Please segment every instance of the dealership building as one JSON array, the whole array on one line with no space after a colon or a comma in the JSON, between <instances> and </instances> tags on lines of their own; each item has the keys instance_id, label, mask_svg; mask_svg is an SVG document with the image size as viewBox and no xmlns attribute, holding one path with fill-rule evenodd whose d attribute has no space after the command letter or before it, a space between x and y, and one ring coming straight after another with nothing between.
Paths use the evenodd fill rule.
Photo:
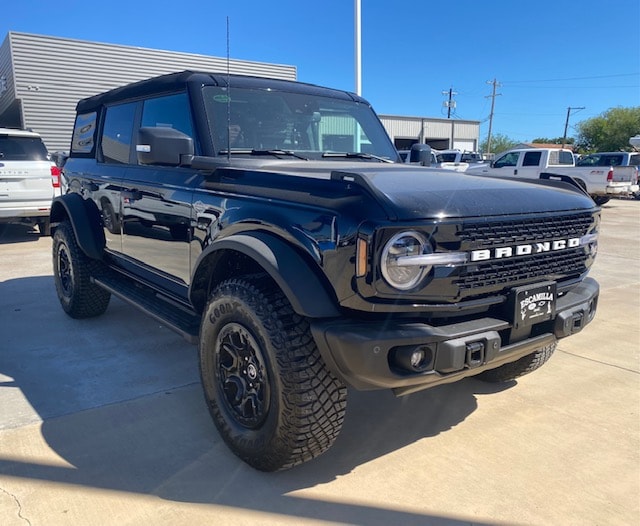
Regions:
<instances>
[{"instance_id":1,"label":"dealership building","mask_svg":"<svg viewBox=\"0 0 640 526\"><path fill-rule=\"evenodd\" d=\"M188 69L203 71L227 71L228 66L230 73L293 80L297 80L296 66L247 61L194 54L86 41L9 31L0 48L0 127L27 128L40 133L50 152L69 150L77 100L129 83L155 76ZM437 149L456 148L463 150L478 150L479 122L437 118L381 115L381 121L398 149L407 149L414 143L426 143Z\"/></svg>"}]
</instances>

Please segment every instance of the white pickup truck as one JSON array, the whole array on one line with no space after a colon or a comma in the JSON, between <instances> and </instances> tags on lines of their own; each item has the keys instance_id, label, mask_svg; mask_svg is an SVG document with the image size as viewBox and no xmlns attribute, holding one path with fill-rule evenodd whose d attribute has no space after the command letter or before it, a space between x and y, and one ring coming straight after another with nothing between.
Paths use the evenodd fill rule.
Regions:
<instances>
[{"instance_id":1,"label":"white pickup truck","mask_svg":"<svg viewBox=\"0 0 640 526\"><path fill-rule=\"evenodd\" d=\"M613 166L576 166L572 152L564 149L540 148L510 150L497 157L491 164L471 166L465 172L471 175L524 178L535 179L540 178L543 173L552 176L568 176L574 179L594 200L599 205L606 203L612 195L630 195L638 191L637 179L638 175L637 167L631 166L626 167L616 166L615 171Z\"/></svg>"},{"instance_id":2,"label":"white pickup truck","mask_svg":"<svg viewBox=\"0 0 640 526\"><path fill-rule=\"evenodd\" d=\"M469 166L476 163L483 163L482 155L476 152L464 151L457 149L450 149L446 150L435 151L436 157L436 162L435 167L445 169L463 172L468 170Z\"/></svg>"}]
</instances>

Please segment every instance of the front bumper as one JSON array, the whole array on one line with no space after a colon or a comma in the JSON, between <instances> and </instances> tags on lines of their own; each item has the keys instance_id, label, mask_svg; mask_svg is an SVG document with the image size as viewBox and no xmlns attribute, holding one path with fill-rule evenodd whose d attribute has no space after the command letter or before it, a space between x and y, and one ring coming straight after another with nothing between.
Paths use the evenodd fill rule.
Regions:
<instances>
[{"instance_id":1,"label":"front bumper","mask_svg":"<svg viewBox=\"0 0 640 526\"><path fill-rule=\"evenodd\" d=\"M577 333L594 319L600 287L594 279L588 278L557 300L555 317L543 323L545 331L517 342L503 345L504 334L513 327L509 320L488 317L440 326L396 320L381 323L348 319L325 320L312 322L311 329L324 360L331 369L353 387L360 390L393 389L396 394L402 395L445 383L450 383L514 361L571 334ZM419 348L428 358L420 372L398 367L398 356L409 354Z\"/></svg>"}]
</instances>

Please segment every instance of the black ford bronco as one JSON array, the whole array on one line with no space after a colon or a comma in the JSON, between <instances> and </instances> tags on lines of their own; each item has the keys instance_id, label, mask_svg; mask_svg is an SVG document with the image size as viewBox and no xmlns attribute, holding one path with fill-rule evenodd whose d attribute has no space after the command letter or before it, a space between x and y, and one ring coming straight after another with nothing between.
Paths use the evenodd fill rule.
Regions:
<instances>
[{"instance_id":1,"label":"black ford bronco","mask_svg":"<svg viewBox=\"0 0 640 526\"><path fill-rule=\"evenodd\" d=\"M256 469L272 471L291 467L324 453L336 439L344 419L348 385L360 390L391 389L398 396L472 376L495 383L510 380L540 367L552 354L558 340L581 330L595 315L599 286L587 274L596 254L600 209L576 187L558 181L520 182L478 177L403 164L370 104L354 94L296 82L186 71L136 83L79 101L69 158L64 168L67 191L52 204L54 280L62 308L75 319L103 314L112 294L134 305L198 345L201 377L207 405L220 433L233 452Z\"/></svg>"}]
</instances>

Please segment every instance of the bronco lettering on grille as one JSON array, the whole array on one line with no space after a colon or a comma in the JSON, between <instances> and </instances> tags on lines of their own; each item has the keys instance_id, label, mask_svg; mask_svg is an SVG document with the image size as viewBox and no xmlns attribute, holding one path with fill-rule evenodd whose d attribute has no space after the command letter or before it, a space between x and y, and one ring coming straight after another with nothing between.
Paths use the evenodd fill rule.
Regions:
<instances>
[{"instance_id":1,"label":"bronco lettering on grille","mask_svg":"<svg viewBox=\"0 0 640 526\"><path fill-rule=\"evenodd\" d=\"M580 238L570 238L566 239L534 243L488 249L475 250L471 252L471 261L474 262L508 258L518 256L522 256L562 250L570 248L575 248L580 246Z\"/></svg>"}]
</instances>

